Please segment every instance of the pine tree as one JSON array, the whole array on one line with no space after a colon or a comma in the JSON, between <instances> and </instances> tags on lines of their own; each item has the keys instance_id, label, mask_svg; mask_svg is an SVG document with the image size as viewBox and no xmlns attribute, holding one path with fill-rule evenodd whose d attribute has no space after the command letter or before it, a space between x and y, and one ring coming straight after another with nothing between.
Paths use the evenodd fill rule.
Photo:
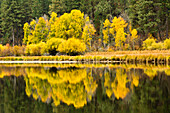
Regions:
<instances>
[{"instance_id":1,"label":"pine tree","mask_svg":"<svg viewBox=\"0 0 170 113\"><path fill-rule=\"evenodd\" d=\"M57 13L59 15L65 14L63 13L66 12L65 7L64 0L52 0L52 2L49 6L49 14L51 14L53 12Z\"/></svg>"},{"instance_id":2,"label":"pine tree","mask_svg":"<svg viewBox=\"0 0 170 113\"><path fill-rule=\"evenodd\" d=\"M154 35L156 35L156 34L158 30L158 25L160 21L160 18L157 17L157 7L159 7L159 3L158 5L155 1L151 0L137 0L139 1L132 0L130 4L131 4L130 7L130 17L132 25L132 26L136 26L136 27L138 31L141 35L146 36L149 34L147 33L152 33ZM153 36L155 37L157 36L155 36Z\"/></svg>"}]
</instances>

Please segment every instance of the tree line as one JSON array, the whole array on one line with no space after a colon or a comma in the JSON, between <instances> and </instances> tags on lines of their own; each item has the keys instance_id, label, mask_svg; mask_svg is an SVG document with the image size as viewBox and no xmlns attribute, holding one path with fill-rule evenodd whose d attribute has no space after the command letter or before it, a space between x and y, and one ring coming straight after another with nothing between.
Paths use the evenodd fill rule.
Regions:
<instances>
[{"instance_id":1,"label":"tree line","mask_svg":"<svg viewBox=\"0 0 170 113\"><path fill-rule=\"evenodd\" d=\"M170 19L169 13L170 5L169 0L137 0L139 1L133 0L78 0L2 0L0 3L0 42L2 44L10 43L16 45L22 45L22 41L24 37L23 29L24 23L28 22L28 23L35 19L35 21L40 17L46 15L47 19L54 11L59 17L65 13L70 13L72 9L77 9L84 13L84 16L89 16L90 19L96 30L95 36L91 38L94 45L96 41L100 39L103 46L105 45L103 28L105 20L108 19L111 23L115 16L123 18L126 22L131 24L131 27L136 29L139 37L138 42L139 47L142 45L142 41L146 39L151 33L153 37L155 37L158 41L162 41L169 37L169 17ZM129 28L124 28L128 32Z\"/></svg>"}]
</instances>

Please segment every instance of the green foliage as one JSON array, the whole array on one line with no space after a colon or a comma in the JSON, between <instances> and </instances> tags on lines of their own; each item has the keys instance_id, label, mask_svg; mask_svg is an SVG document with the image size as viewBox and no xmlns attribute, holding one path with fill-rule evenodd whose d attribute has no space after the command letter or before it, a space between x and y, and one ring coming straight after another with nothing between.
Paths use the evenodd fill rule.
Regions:
<instances>
[{"instance_id":1,"label":"green foliage","mask_svg":"<svg viewBox=\"0 0 170 113\"><path fill-rule=\"evenodd\" d=\"M46 47L46 51L51 55L56 55L57 51L58 53L58 48L60 44L64 41L64 39L56 38L52 38L48 40L47 39Z\"/></svg>"},{"instance_id":2,"label":"green foliage","mask_svg":"<svg viewBox=\"0 0 170 113\"><path fill-rule=\"evenodd\" d=\"M131 1L130 4L130 13L129 11L130 18L132 22L132 25L136 27L139 32L144 34L145 35L150 32L151 33L156 33L158 29L157 28L160 21L160 18L157 17L158 8L160 4L157 3L152 0L140 0L136 1Z\"/></svg>"},{"instance_id":3,"label":"green foliage","mask_svg":"<svg viewBox=\"0 0 170 113\"><path fill-rule=\"evenodd\" d=\"M63 41L59 46L58 50L61 52L66 53L69 55L75 55L82 54L84 51L85 53L86 47L85 43L78 39L74 38L71 38L66 41Z\"/></svg>"}]
</instances>

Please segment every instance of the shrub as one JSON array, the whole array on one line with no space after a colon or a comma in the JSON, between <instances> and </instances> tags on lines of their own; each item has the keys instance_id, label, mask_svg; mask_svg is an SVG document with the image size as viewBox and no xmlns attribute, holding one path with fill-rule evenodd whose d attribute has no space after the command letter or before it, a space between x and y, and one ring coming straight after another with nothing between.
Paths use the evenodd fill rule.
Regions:
<instances>
[{"instance_id":1,"label":"shrub","mask_svg":"<svg viewBox=\"0 0 170 113\"><path fill-rule=\"evenodd\" d=\"M13 55L16 56L21 56L25 55L25 46L14 46L13 51Z\"/></svg>"},{"instance_id":2,"label":"shrub","mask_svg":"<svg viewBox=\"0 0 170 113\"><path fill-rule=\"evenodd\" d=\"M165 49L170 49L170 39L166 39L165 41L164 39L164 45Z\"/></svg>"},{"instance_id":3,"label":"shrub","mask_svg":"<svg viewBox=\"0 0 170 113\"><path fill-rule=\"evenodd\" d=\"M52 38L48 40L47 39L46 47L46 51L51 55L56 55L57 51L58 53L58 48L60 44L64 41L64 39L58 38Z\"/></svg>"},{"instance_id":4,"label":"shrub","mask_svg":"<svg viewBox=\"0 0 170 113\"><path fill-rule=\"evenodd\" d=\"M0 49L0 56L12 56L13 55L12 48L9 44L6 44L6 46L2 46L1 44Z\"/></svg>"},{"instance_id":5,"label":"shrub","mask_svg":"<svg viewBox=\"0 0 170 113\"><path fill-rule=\"evenodd\" d=\"M85 53L86 47L85 43L78 39L74 38L71 38L66 41L63 41L59 46L58 50L63 53L63 52L68 54L69 55L78 55L83 53L84 51Z\"/></svg>"},{"instance_id":6,"label":"shrub","mask_svg":"<svg viewBox=\"0 0 170 113\"><path fill-rule=\"evenodd\" d=\"M142 45L144 49L150 49L153 43L155 43L155 39L148 39L150 38L146 39L147 40L143 41L143 45Z\"/></svg>"},{"instance_id":7,"label":"shrub","mask_svg":"<svg viewBox=\"0 0 170 113\"><path fill-rule=\"evenodd\" d=\"M157 43L152 43L152 45L148 47L148 49L155 50L162 50L164 48L164 44L161 42Z\"/></svg>"},{"instance_id":8,"label":"shrub","mask_svg":"<svg viewBox=\"0 0 170 113\"><path fill-rule=\"evenodd\" d=\"M33 44L27 45L25 53L27 54L25 55L38 56L43 55L45 52L45 48L46 44L43 42L41 42L37 44Z\"/></svg>"}]
</instances>

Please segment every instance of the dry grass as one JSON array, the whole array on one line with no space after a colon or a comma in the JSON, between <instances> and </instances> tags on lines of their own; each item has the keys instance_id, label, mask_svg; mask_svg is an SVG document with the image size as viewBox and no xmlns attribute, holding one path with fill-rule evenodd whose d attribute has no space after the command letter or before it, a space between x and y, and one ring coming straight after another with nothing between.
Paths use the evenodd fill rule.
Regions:
<instances>
[{"instance_id":1,"label":"dry grass","mask_svg":"<svg viewBox=\"0 0 170 113\"><path fill-rule=\"evenodd\" d=\"M104 57L108 56L106 57L115 56L131 55L156 55L169 56L170 54L170 50L151 50L153 51L149 50L144 50L146 51L122 51L108 52L89 52L84 55L85 56L106 56Z\"/></svg>"}]
</instances>

